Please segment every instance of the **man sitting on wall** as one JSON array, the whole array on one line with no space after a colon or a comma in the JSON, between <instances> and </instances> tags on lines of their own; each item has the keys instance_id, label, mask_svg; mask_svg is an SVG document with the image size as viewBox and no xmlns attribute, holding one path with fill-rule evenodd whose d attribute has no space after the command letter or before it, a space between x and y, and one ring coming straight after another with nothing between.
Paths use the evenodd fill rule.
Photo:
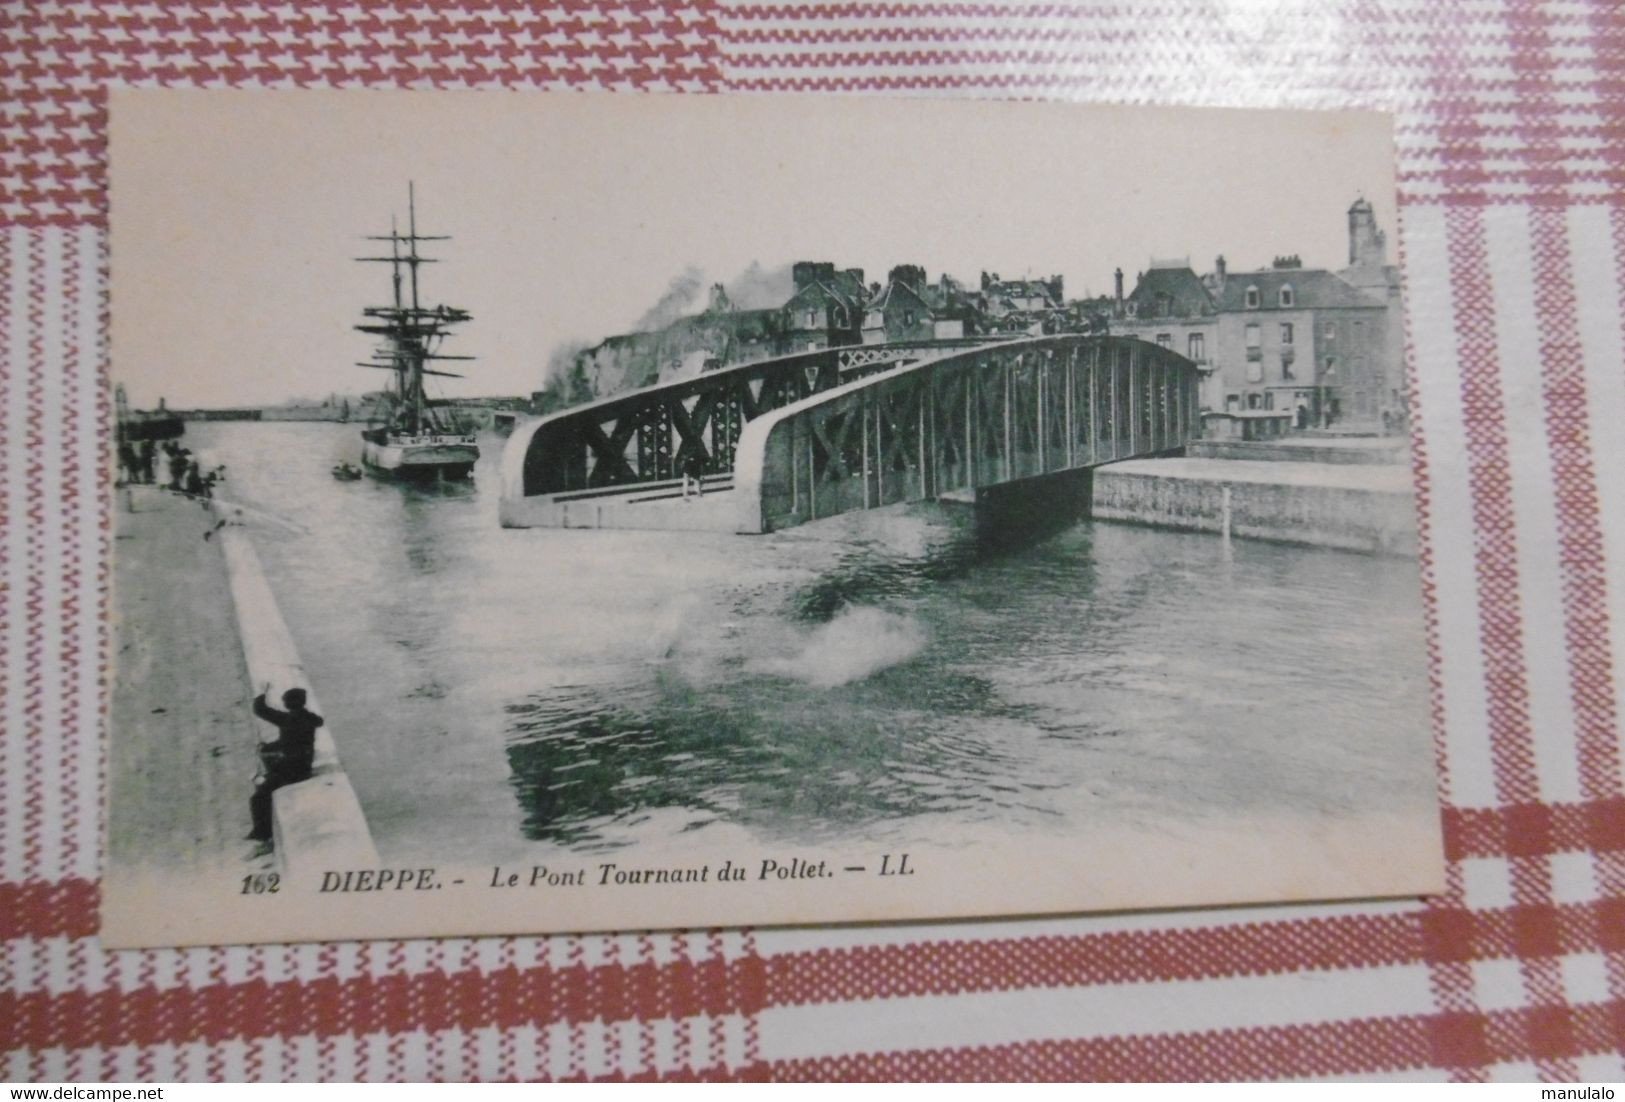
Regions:
<instances>
[{"instance_id":1,"label":"man sitting on wall","mask_svg":"<svg viewBox=\"0 0 1625 1102\"><path fill-rule=\"evenodd\" d=\"M276 789L309 779L312 772L315 731L325 723L322 717L306 709L307 693L303 688L291 688L282 694L282 702L287 711L278 711L265 704L270 686L267 682L253 702L254 715L278 727L279 733L277 739L259 744L260 768L250 806L253 827L248 839L268 848L272 838L272 796Z\"/></svg>"}]
</instances>

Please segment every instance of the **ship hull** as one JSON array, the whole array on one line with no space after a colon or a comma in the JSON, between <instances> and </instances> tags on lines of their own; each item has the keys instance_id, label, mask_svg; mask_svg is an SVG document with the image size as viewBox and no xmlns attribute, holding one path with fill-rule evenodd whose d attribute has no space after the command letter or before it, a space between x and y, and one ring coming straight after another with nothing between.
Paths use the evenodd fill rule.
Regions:
<instances>
[{"instance_id":1,"label":"ship hull","mask_svg":"<svg viewBox=\"0 0 1625 1102\"><path fill-rule=\"evenodd\" d=\"M454 436L408 437L390 437L381 441L363 438L362 462L367 468L376 474L394 478L419 480L462 479L469 477L479 456L479 448L471 438Z\"/></svg>"}]
</instances>

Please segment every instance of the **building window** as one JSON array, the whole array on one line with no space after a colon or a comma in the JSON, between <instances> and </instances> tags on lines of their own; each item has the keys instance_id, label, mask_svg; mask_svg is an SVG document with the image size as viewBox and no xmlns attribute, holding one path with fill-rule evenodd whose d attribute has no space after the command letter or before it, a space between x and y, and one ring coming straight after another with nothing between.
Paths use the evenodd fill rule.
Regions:
<instances>
[{"instance_id":1,"label":"building window","mask_svg":"<svg viewBox=\"0 0 1625 1102\"><path fill-rule=\"evenodd\" d=\"M1290 345L1294 343L1294 329L1292 323L1282 323L1280 327L1280 342L1284 345Z\"/></svg>"},{"instance_id":2,"label":"building window","mask_svg":"<svg viewBox=\"0 0 1625 1102\"><path fill-rule=\"evenodd\" d=\"M813 328L817 327L817 311L813 309L807 311L806 328Z\"/></svg>"},{"instance_id":3,"label":"building window","mask_svg":"<svg viewBox=\"0 0 1625 1102\"><path fill-rule=\"evenodd\" d=\"M914 311L910 309L904 311L904 320L905 326L911 327L915 325L916 321L916 316Z\"/></svg>"},{"instance_id":4,"label":"building window","mask_svg":"<svg viewBox=\"0 0 1625 1102\"><path fill-rule=\"evenodd\" d=\"M1335 341L1337 334L1337 329L1335 323L1327 322L1324 328L1324 339L1329 342Z\"/></svg>"},{"instance_id":5,"label":"building window","mask_svg":"<svg viewBox=\"0 0 1625 1102\"><path fill-rule=\"evenodd\" d=\"M1284 381L1291 381L1296 378L1293 366L1295 361L1289 350L1283 353L1281 363L1281 376Z\"/></svg>"},{"instance_id":6,"label":"building window","mask_svg":"<svg viewBox=\"0 0 1625 1102\"><path fill-rule=\"evenodd\" d=\"M1261 330L1259 324L1247 324L1245 331L1246 347L1251 350L1259 348L1261 344Z\"/></svg>"},{"instance_id":7,"label":"building window","mask_svg":"<svg viewBox=\"0 0 1625 1102\"><path fill-rule=\"evenodd\" d=\"M1282 286L1279 291L1279 305L1284 308L1293 306L1294 302L1294 293L1290 284Z\"/></svg>"},{"instance_id":8,"label":"building window","mask_svg":"<svg viewBox=\"0 0 1625 1102\"><path fill-rule=\"evenodd\" d=\"M1260 305L1260 296L1259 289L1254 285L1250 285L1246 288L1245 295L1245 306L1249 309L1257 309Z\"/></svg>"},{"instance_id":9,"label":"building window","mask_svg":"<svg viewBox=\"0 0 1625 1102\"><path fill-rule=\"evenodd\" d=\"M1160 347L1166 349L1171 349L1172 341L1171 334L1167 333L1159 333L1156 337L1156 344Z\"/></svg>"},{"instance_id":10,"label":"building window","mask_svg":"<svg viewBox=\"0 0 1625 1102\"><path fill-rule=\"evenodd\" d=\"M1199 363L1205 361L1205 338L1203 333L1195 332L1188 335L1188 358Z\"/></svg>"}]
</instances>

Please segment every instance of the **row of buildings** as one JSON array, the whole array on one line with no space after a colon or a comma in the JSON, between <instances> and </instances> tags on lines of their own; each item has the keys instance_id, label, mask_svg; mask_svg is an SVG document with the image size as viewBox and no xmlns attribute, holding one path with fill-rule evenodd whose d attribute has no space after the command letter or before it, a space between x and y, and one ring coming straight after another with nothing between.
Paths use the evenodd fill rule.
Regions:
<instances>
[{"instance_id":1,"label":"row of buildings","mask_svg":"<svg viewBox=\"0 0 1625 1102\"><path fill-rule=\"evenodd\" d=\"M1118 270L1110 329L1170 348L1194 361L1203 371L1202 405L1210 411L1287 411L1300 423L1380 430L1403 424L1406 406L1402 375L1403 329L1398 268L1388 263L1385 236L1368 201L1359 198L1348 210L1348 264L1339 270L1305 268L1297 256L1277 257L1268 269L1231 273L1223 256L1217 257L1211 272L1198 276L1187 259L1152 262L1127 296Z\"/></svg>"},{"instance_id":2,"label":"row of buildings","mask_svg":"<svg viewBox=\"0 0 1625 1102\"><path fill-rule=\"evenodd\" d=\"M1198 275L1187 258L1153 261L1126 292L1121 268L1115 274L1114 295L1067 301L1062 277L1006 279L984 270L977 286L966 285L945 274L932 282L917 264L893 266L884 282L865 282L864 270L808 260L792 264L787 298L779 307L737 310L721 285L712 287L706 309L654 331L617 335L577 353L568 373L568 403L767 357L837 346L1017 333L1113 333L1132 336L1175 350L1195 362L1203 373L1202 403L1211 412L1284 411L1297 423L1379 430L1403 422L1404 401L1400 367L1403 346L1398 271L1387 259L1385 238L1369 202L1359 199L1348 210L1348 264L1339 270L1305 268L1297 256L1277 257L1269 268L1231 273L1221 255L1210 272ZM558 405L558 393L537 392L537 403Z\"/></svg>"},{"instance_id":3,"label":"row of buildings","mask_svg":"<svg viewBox=\"0 0 1625 1102\"><path fill-rule=\"evenodd\" d=\"M933 283L922 266L909 264L892 267L885 283L863 284L863 269L838 270L830 263L800 262L792 267L794 292L785 306L786 351L816 350L827 346L952 338L1001 333L1073 331L1078 321L1077 309L1065 302L1063 278L1005 280L996 273L982 272L979 287L969 288L945 273Z\"/></svg>"},{"instance_id":4,"label":"row of buildings","mask_svg":"<svg viewBox=\"0 0 1625 1102\"><path fill-rule=\"evenodd\" d=\"M534 403L539 411L734 364L829 347L893 341L929 340L1002 333L1074 331L1079 320L1076 305L1065 303L1063 278L1005 280L995 273L982 273L979 287L967 287L946 274L932 283L918 264L892 267L885 282L866 282L863 268L839 268L833 262L803 261L793 263L783 305L758 309L738 309L720 284L711 287L706 309L652 330L615 335L576 353L571 363L550 382L551 389L535 392Z\"/></svg>"}]
</instances>

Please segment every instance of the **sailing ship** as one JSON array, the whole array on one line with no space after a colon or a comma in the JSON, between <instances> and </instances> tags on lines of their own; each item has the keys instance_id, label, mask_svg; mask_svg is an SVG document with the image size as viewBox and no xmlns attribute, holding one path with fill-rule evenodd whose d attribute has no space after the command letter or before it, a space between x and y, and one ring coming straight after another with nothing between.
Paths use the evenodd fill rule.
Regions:
<instances>
[{"instance_id":1,"label":"sailing ship","mask_svg":"<svg viewBox=\"0 0 1625 1102\"><path fill-rule=\"evenodd\" d=\"M408 233L400 234L392 217L390 234L366 237L390 243L390 255L356 258L360 261L391 264L393 305L363 308L364 322L354 328L380 339L369 360L356 366L392 371L395 377L369 427L363 433L362 463L374 472L395 477L438 480L468 478L480 455L474 434L454 422L425 395L425 376L461 378L458 374L428 368L430 361L470 360L474 357L444 354L439 349L453 326L471 319L469 312L445 305L423 306L419 297L419 266L434 260L419 253L419 242L450 240L445 236L419 235L416 231L414 190L409 183Z\"/></svg>"}]
</instances>

